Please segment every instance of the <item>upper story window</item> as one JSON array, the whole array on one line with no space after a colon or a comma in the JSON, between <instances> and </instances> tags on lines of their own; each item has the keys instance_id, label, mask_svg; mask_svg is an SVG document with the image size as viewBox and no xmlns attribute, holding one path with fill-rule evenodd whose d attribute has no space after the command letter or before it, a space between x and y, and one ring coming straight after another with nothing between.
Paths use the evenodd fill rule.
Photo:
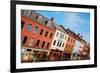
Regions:
<instances>
[{"instance_id":1,"label":"upper story window","mask_svg":"<svg viewBox=\"0 0 100 73\"><path fill-rule=\"evenodd\" d=\"M64 46L64 42L62 46L63 48Z\"/></svg>"},{"instance_id":2,"label":"upper story window","mask_svg":"<svg viewBox=\"0 0 100 73\"><path fill-rule=\"evenodd\" d=\"M45 41L43 41L42 45L42 49L44 47L45 43Z\"/></svg>"},{"instance_id":3,"label":"upper story window","mask_svg":"<svg viewBox=\"0 0 100 73\"><path fill-rule=\"evenodd\" d=\"M59 47L61 47L62 42L61 44L60 42Z\"/></svg>"},{"instance_id":4,"label":"upper story window","mask_svg":"<svg viewBox=\"0 0 100 73\"><path fill-rule=\"evenodd\" d=\"M27 40L27 36L25 36L23 40L22 44L25 44Z\"/></svg>"},{"instance_id":5,"label":"upper story window","mask_svg":"<svg viewBox=\"0 0 100 73\"><path fill-rule=\"evenodd\" d=\"M64 38L64 34L60 33L60 37L61 39Z\"/></svg>"},{"instance_id":6,"label":"upper story window","mask_svg":"<svg viewBox=\"0 0 100 73\"><path fill-rule=\"evenodd\" d=\"M40 40L37 40L36 45L36 47L38 47L40 42Z\"/></svg>"},{"instance_id":7,"label":"upper story window","mask_svg":"<svg viewBox=\"0 0 100 73\"><path fill-rule=\"evenodd\" d=\"M67 38L67 36L65 36L65 41Z\"/></svg>"},{"instance_id":8,"label":"upper story window","mask_svg":"<svg viewBox=\"0 0 100 73\"><path fill-rule=\"evenodd\" d=\"M49 47L50 43L48 41L47 46L47 50Z\"/></svg>"},{"instance_id":9,"label":"upper story window","mask_svg":"<svg viewBox=\"0 0 100 73\"><path fill-rule=\"evenodd\" d=\"M35 26L34 29L34 33L37 33L38 31L38 27Z\"/></svg>"},{"instance_id":10,"label":"upper story window","mask_svg":"<svg viewBox=\"0 0 100 73\"><path fill-rule=\"evenodd\" d=\"M59 46L59 42L58 40L57 46Z\"/></svg>"},{"instance_id":11,"label":"upper story window","mask_svg":"<svg viewBox=\"0 0 100 73\"><path fill-rule=\"evenodd\" d=\"M56 40L54 40L53 45L57 44L56 43Z\"/></svg>"},{"instance_id":12,"label":"upper story window","mask_svg":"<svg viewBox=\"0 0 100 73\"><path fill-rule=\"evenodd\" d=\"M42 35L44 30L42 28L40 31L40 35Z\"/></svg>"},{"instance_id":13,"label":"upper story window","mask_svg":"<svg viewBox=\"0 0 100 73\"><path fill-rule=\"evenodd\" d=\"M66 48L68 48L68 44L67 43Z\"/></svg>"},{"instance_id":14,"label":"upper story window","mask_svg":"<svg viewBox=\"0 0 100 73\"><path fill-rule=\"evenodd\" d=\"M31 13L31 10L25 10L24 13L25 16L29 17Z\"/></svg>"},{"instance_id":15,"label":"upper story window","mask_svg":"<svg viewBox=\"0 0 100 73\"><path fill-rule=\"evenodd\" d=\"M29 44L29 46L32 46L34 41L33 37L32 39L31 37Z\"/></svg>"},{"instance_id":16,"label":"upper story window","mask_svg":"<svg viewBox=\"0 0 100 73\"><path fill-rule=\"evenodd\" d=\"M30 25L29 23L27 26L27 31L30 32L32 27L31 23Z\"/></svg>"},{"instance_id":17,"label":"upper story window","mask_svg":"<svg viewBox=\"0 0 100 73\"><path fill-rule=\"evenodd\" d=\"M57 32L56 37L59 35L59 32Z\"/></svg>"},{"instance_id":18,"label":"upper story window","mask_svg":"<svg viewBox=\"0 0 100 73\"><path fill-rule=\"evenodd\" d=\"M39 22L41 22L42 18L42 16L40 15L38 15L37 20Z\"/></svg>"},{"instance_id":19,"label":"upper story window","mask_svg":"<svg viewBox=\"0 0 100 73\"><path fill-rule=\"evenodd\" d=\"M45 23L47 26L48 21L46 19Z\"/></svg>"},{"instance_id":20,"label":"upper story window","mask_svg":"<svg viewBox=\"0 0 100 73\"><path fill-rule=\"evenodd\" d=\"M34 20L35 14L32 12L30 16L31 19Z\"/></svg>"},{"instance_id":21,"label":"upper story window","mask_svg":"<svg viewBox=\"0 0 100 73\"><path fill-rule=\"evenodd\" d=\"M50 38L52 38L53 34L52 32L50 35Z\"/></svg>"},{"instance_id":22,"label":"upper story window","mask_svg":"<svg viewBox=\"0 0 100 73\"><path fill-rule=\"evenodd\" d=\"M23 21L21 21L21 29L23 29L25 22Z\"/></svg>"},{"instance_id":23,"label":"upper story window","mask_svg":"<svg viewBox=\"0 0 100 73\"><path fill-rule=\"evenodd\" d=\"M48 31L46 31L45 35L47 38L48 34Z\"/></svg>"},{"instance_id":24,"label":"upper story window","mask_svg":"<svg viewBox=\"0 0 100 73\"><path fill-rule=\"evenodd\" d=\"M68 38L68 42L70 39L71 38Z\"/></svg>"}]
</instances>

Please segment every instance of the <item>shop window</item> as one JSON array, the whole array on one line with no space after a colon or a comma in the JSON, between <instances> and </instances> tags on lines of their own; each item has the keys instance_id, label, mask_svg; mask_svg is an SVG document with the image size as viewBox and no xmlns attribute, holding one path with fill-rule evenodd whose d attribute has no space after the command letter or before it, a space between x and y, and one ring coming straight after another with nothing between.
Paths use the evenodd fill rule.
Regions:
<instances>
[{"instance_id":1,"label":"shop window","mask_svg":"<svg viewBox=\"0 0 100 73\"><path fill-rule=\"evenodd\" d=\"M27 51L31 51L31 49L27 49Z\"/></svg>"}]
</instances>

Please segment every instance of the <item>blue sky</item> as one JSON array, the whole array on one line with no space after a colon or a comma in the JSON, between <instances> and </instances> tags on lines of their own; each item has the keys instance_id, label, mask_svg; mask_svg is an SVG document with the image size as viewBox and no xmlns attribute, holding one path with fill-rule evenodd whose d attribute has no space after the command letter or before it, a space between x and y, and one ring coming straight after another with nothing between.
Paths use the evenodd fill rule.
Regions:
<instances>
[{"instance_id":1,"label":"blue sky","mask_svg":"<svg viewBox=\"0 0 100 73\"><path fill-rule=\"evenodd\" d=\"M83 39L87 41L89 44L90 42L90 13L84 13L80 12L82 13L74 12L63 12L49 11L37 11L37 12L50 19L52 17L56 18L55 19L55 23L59 24L57 25L62 25L67 29L68 28L75 32L76 34L80 33L83 37Z\"/></svg>"}]
</instances>

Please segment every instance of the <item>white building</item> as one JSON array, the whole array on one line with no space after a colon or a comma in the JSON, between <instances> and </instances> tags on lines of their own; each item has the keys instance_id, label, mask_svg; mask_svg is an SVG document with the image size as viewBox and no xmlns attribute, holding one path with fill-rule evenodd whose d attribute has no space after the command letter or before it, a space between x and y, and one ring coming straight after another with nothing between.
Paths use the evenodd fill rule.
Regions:
<instances>
[{"instance_id":1,"label":"white building","mask_svg":"<svg viewBox=\"0 0 100 73\"><path fill-rule=\"evenodd\" d=\"M61 28L61 26L54 23L54 20L51 19L52 23L52 26L56 27L55 28L55 32L53 40L52 39L51 49L56 49L62 51L64 51L64 48L66 44L66 42L68 38L68 36L63 28Z\"/></svg>"}]
</instances>

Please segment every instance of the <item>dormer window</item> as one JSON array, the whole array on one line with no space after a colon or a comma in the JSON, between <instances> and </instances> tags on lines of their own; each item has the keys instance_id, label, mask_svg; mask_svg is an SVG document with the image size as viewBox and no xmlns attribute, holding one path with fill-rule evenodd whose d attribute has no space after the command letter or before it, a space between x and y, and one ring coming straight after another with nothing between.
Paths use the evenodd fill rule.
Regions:
<instances>
[{"instance_id":1,"label":"dormer window","mask_svg":"<svg viewBox=\"0 0 100 73\"><path fill-rule=\"evenodd\" d=\"M31 13L31 10L25 10L24 13L25 16L29 17Z\"/></svg>"},{"instance_id":2,"label":"dormer window","mask_svg":"<svg viewBox=\"0 0 100 73\"><path fill-rule=\"evenodd\" d=\"M39 22L41 22L42 18L42 16L40 15L38 15L37 20Z\"/></svg>"},{"instance_id":3,"label":"dormer window","mask_svg":"<svg viewBox=\"0 0 100 73\"><path fill-rule=\"evenodd\" d=\"M45 23L47 26L48 21L46 19Z\"/></svg>"}]
</instances>

